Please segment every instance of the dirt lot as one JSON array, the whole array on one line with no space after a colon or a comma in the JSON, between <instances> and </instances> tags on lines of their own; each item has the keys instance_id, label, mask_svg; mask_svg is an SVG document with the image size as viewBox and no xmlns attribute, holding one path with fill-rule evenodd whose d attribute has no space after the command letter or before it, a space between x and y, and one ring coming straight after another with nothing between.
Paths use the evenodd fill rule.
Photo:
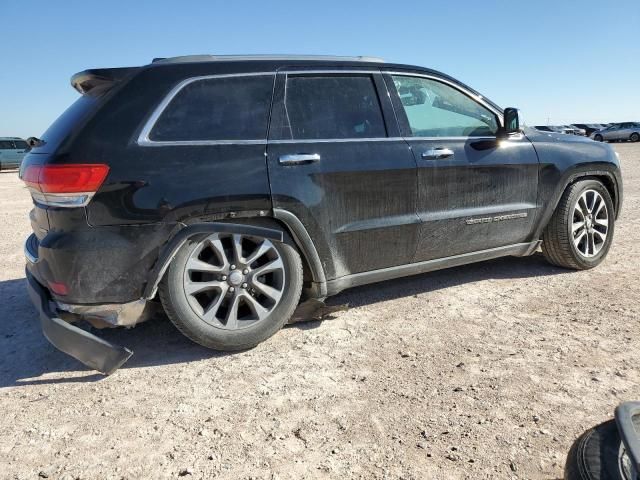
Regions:
<instances>
[{"instance_id":1,"label":"dirt lot","mask_svg":"<svg viewBox=\"0 0 640 480\"><path fill-rule=\"evenodd\" d=\"M30 230L27 218L31 200L14 173L0 173L0 411L0 478L223 478L227 479L346 478L495 478L560 479L565 456L574 438L587 428L608 418L618 402L640 398L637 368L640 363L640 259L640 146L619 144L625 179L625 204L612 251L605 263L595 270L577 273L551 267L538 254L529 258L510 258L354 289L333 299L331 303L350 303L351 309L324 321L292 325L252 351L229 355L210 352L181 337L168 321L160 319L128 331L106 331L105 336L136 351L129 363L110 378L97 375L50 346L42 336L24 287L22 242Z\"/></svg>"}]
</instances>

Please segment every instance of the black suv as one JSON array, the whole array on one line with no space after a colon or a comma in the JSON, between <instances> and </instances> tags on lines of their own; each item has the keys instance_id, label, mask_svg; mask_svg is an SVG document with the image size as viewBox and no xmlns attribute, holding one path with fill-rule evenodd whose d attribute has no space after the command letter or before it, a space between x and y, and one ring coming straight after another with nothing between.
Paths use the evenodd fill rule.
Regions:
<instances>
[{"instance_id":1,"label":"black suv","mask_svg":"<svg viewBox=\"0 0 640 480\"><path fill-rule=\"evenodd\" d=\"M85 319L97 326L134 326L159 301L176 328L196 342L213 349L234 350L251 347L273 335L288 321L302 298L317 301L349 287L504 256L528 256L540 246L550 263L584 270L600 263L609 249L623 194L618 158L610 146L578 137L520 129L516 109L502 109L461 82L433 70L360 57L241 57L193 56L157 60L143 67L86 70L72 77L72 86L83 95L38 139L31 139L32 149L21 166L21 178L29 186L35 206L30 215L34 232L25 243L29 291L40 312L44 333L55 346L104 373L112 372L132 354L128 349L110 344L71 323Z\"/></svg>"}]
</instances>

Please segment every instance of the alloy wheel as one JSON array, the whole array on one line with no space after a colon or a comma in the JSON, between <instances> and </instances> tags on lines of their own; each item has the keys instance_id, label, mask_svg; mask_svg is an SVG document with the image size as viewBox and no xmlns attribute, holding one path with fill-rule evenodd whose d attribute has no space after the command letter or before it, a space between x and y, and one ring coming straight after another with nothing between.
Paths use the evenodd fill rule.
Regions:
<instances>
[{"instance_id":1,"label":"alloy wheel","mask_svg":"<svg viewBox=\"0 0 640 480\"><path fill-rule=\"evenodd\" d=\"M183 280L183 288L189 304L195 313L208 324L222 329L235 330L245 328L265 319L278 304L284 292L285 270L281 256L271 241L257 237L238 234L225 234L215 233L202 240L192 252L185 265Z\"/></svg>"},{"instance_id":2,"label":"alloy wheel","mask_svg":"<svg viewBox=\"0 0 640 480\"><path fill-rule=\"evenodd\" d=\"M597 255L605 244L609 227L609 213L607 209L606 203L602 195L595 190L590 189L583 192L578 199L573 210L571 229L572 240L576 248L581 255L588 258Z\"/></svg>"}]
</instances>

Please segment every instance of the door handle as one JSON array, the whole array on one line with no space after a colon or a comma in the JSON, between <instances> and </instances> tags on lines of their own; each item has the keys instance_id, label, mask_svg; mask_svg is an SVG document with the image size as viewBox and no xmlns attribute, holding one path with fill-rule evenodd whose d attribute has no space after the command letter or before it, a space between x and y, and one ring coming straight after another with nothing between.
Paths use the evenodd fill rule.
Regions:
<instances>
[{"instance_id":1,"label":"door handle","mask_svg":"<svg viewBox=\"0 0 640 480\"><path fill-rule=\"evenodd\" d=\"M438 148L433 148L426 151L422 153L421 157L425 160L429 160L440 159L451 157L454 155L454 151L452 149L444 147L440 147Z\"/></svg>"},{"instance_id":2,"label":"door handle","mask_svg":"<svg viewBox=\"0 0 640 480\"><path fill-rule=\"evenodd\" d=\"M308 164L320 161L320 154L308 154L304 153L302 154L293 154L283 155L279 157L279 165L301 165Z\"/></svg>"}]
</instances>

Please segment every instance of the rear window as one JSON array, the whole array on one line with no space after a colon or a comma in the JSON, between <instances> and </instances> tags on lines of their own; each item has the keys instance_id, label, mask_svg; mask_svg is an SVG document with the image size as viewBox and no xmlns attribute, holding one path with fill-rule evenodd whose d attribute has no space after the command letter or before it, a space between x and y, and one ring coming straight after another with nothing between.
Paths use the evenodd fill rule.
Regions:
<instances>
[{"instance_id":1,"label":"rear window","mask_svg":"<svg viewBox=\"0 0 640 480\"><path fill-rule=\"evenodd\" d=\"M287 79L286 89L284 126L278 129L281 139L322 139L377 138L386 137L386 129L373 78L367 75L360 76L292 76Z\"/></svg>"},{"instance_id":2,"label":"rear window","mask_svg":"<svg viewBox=\"0 0 640 480\"><path fill-rule=\"evenodd\" d=\"M162 113L149 134L149 140L161 142L243 140L265 140L272 94L274 74L236 77L221 77L198 80L188 84L177 93Z\"/></svg>"},{"instance_id":3,"label":"rear window","mask_svg":"<svg viewBox=\"0 0 640 480\"><path fill-rule=\"evenodd\" d=\"M88 115L92 112L98 100L94 97L84 95L79 98L63 113L54 122L45 132L41 138L45 143L41 146L32 148L34 152L45 152L49 153L54 151L71 132L76 125L85 120Z\"/></svg>"}]
</instances>

